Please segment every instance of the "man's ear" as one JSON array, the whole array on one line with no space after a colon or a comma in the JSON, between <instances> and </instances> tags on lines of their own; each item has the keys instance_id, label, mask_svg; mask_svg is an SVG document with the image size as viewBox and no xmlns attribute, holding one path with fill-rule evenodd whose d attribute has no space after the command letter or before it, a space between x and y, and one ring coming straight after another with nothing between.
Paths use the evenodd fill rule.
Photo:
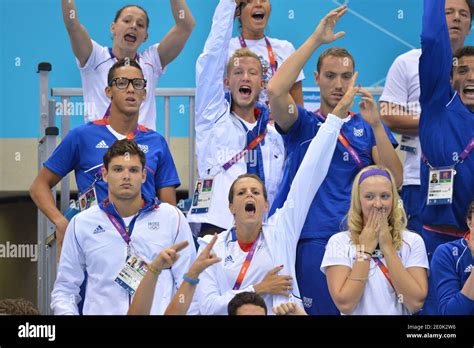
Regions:
<instances>
[{"instance_id":1,"label":"man's ear","mask_svg":"<svg viewBox=\"0 0 474 348\"><path fill-rule=\"evenodd\" d=\"M106 168L104 167L106 166L102 166L101 170L102 176L104 182L108 182L107 179L108 172Z\"/></svg>"},{"instance_id":2,"label":"man's ear","mask_svg":"<svg viewBox=\"0 0 474 348\"><path fill-rule=\"evenodd\" d=\"M226 78L224 78L224 87L227 89L229 89L230 85L229 80L226 76Z\"/></svg>"},{"instance_id":3,"label":"man's ear","mask_svg":"<svg viewBox=\"0 0 474 348\"><path fill-rule=\"evenodd\" d=\"M314 73L315 80L317 85L321 84L320 83L320 76L318 72L316 70Z\"/></svg>"},{"instance_id":4,"label":"man's ear","mask_svg":"<svg viewBox=\"0 0 474 348\"><path fill-rule=\"evenodd\" d=\"M112 94L111 88L110 86L106 86L105 89L105 93L107 96L108 97L112 100L113 99Z\"/></svg>"},{"instance_id":5,"label":"man's ear","mask_svg":"<svg viewBox=\"0 0 474 348\"><path fill-rule=\"evenodd\" d=\"M142 184L144 184L146 182L147 172L145 167L142 172Z\"/></svg>"}]
</instances>

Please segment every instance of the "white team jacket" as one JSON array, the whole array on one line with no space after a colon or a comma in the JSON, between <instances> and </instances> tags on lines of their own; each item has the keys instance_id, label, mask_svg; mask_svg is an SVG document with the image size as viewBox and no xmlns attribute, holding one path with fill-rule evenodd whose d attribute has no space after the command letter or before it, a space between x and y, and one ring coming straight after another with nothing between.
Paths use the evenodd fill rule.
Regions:
<instances>
[{"instance_id":1,"label":"white team jacket","mask_svg":"<svg viewBox=\"0 0 474 348\"><path fill-rule=\"evenodd\" d=\"M225 91L223 81L227 64L229 43L232 35L234 16L236 5L234 0L221 0L215 12L212 27L203 52L198 59L196 66L196 105L195 109L196 151L199 177L203 179L214 177L212 203L208 212L204 214L188 214L188 222L193 223L209 223L224 228L232 227L233 217L229 210L228 194L231 184L238 176L247 172L246 160L242 158L227 171L217 174L220 167L245 148L246 144L246 133L239 120L231 114L230 104L225 98ZM283 173L283 167L286 153L283 140L273 125L268 125L265 140L265 145L261 146L265 178L265 184L268 195L269 205L274 201Z\"/></svg>"},{"instance_id":2,"label":"white team jacket","mask_svg":"<svg viewBox=\"0 0 474 348\"><path fill-rule=\"evenodd\" d=\"M60 260L57 277L52 294L51 307L56 315L78 315L79 290L84 278L84 270L88 273L87 285L83 311L84 315L126 315L131 301L127 292L114 281L125 264L127 253L127 245L104 212L98 206L94 206L74 217L69 224L66 233ZM163 249L186 239L190 245L180 252L181 256L171 269L161 272L155 291L151 314L163 314L183 277L196 257L195 249L191 231L183 214L176 208L166 203L161 203L158 209L144 212L137 217L131 237L133 247L146 262L151 262ZM189 314L198 314L197 301L190 309Z\"/></svg>"},{"instance_id":3,"label":"white team jacket","mask_svg":"<svg viewBox=\"0 0 474 348\"><path fill-rule=\"evenodd\" d=\"M296 299L300 297L299 291L296 279L295 264L297 243L309 209L316 193L327 174L337 142L337 138L343 123L350 119L342 120L333 115L329 114L327 120L322 126L308 148L307 152L292 183L287 199L282 208L277 210L263 227L263 234L273 261L273 267L284 264L283 273L288 274L284 270L288 270L293 278L293 293ZM245 291L254 291L253 285L236 291L232 290L233 284L229 283L224 272L225 248L225 242L229 237L230 229L219 234L218 239L212 251L223 260L207 269L200 275L201 281L197 288L198 297L201 314L227 315L227 306L229 302L237 293ZM288 298L278 295L273 295L273 306L277 306L282 303L288 302ZM206 236L199 240L201 251L210 241L212 236ZM272 308L268 308L269 314Z\"/></svg>"}]
</instances>

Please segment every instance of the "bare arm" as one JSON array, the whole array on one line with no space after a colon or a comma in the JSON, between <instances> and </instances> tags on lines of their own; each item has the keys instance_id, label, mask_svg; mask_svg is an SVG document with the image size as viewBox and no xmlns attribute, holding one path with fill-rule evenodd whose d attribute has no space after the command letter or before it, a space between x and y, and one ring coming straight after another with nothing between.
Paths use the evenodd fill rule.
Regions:
<instances>
[{"instance_id":1,"label":"bare arm","mask_svg":"<svg viewBox=\"0 0 474 348\"><path fill-rule=\"evenodd\" d=\"M419 115L415 114L409 114L409 111L405 108L399 105L392 103L382 101L380 103L381 115L383 120L390 129L392 131L400 134L407 135L418 135L419 119Z\"/></svg>"},{"instance_id":2,"label":"bare arm","mask_svg":"<svg viewBox=\"0 0 474 348\"><path fill-rule=\"evenodd\" d=\"M160 201L171 204L171 205L176 206L177 202L176 201L176 189L173 185L168 187L164 187L157 190L157 196Z\"/></svg>"},{"instance_id":3,"label":"bare arm","mask_svg":"<svg viewBox=\"0 0 474 348\"><path fill-rule=\"evenodd\" d=\"M403 182L403 169L402 164L391 142L390 141L381 121L381 117L377 107L377 103L371 94L367 91L361 88L359 92L363 95L362 101L359 103L361 114L365 120L369 123L373 131L376 142L376 146L373 147L372 152L372 156L375 163L386 166L392 173L394 175L397 187L401 186Z\"/></svg>"},{"instance_id":4,"label":"bare arm","mask_svg":"<svg viewBox=\"0 0 474 348\"><path fill-rule=\"evenodd\" d=\"M298 76L306 63L317 48L325 43L329 43L345 35L342 31L334 35L333 31L336 24L339 19L347 10L347 6L341 6L324 17L316 29L300 48L293 53L281 66L270 80L268 86L268 92L269 100L273 116L276 122L283 131L287 132L297 119L298 114L295 101L290 92L293 87Z\"/></svg>"},{"instance_id":5,"label":"bare arm","mask_svg":"<svg viewBox=\"0 0 474 348\"><path fill-rule=\"evenodd\" d=\"M302 85L302 81L298 81L300 82L296 82L292 87L290 91L290 94L293 99L295 103L303 107L304 107L303 89Z\"/></svg>"},{"instance_id":6,"label":"bare arm","mask_svg":"<svg viewBox=\"0 0 474 348\"><path fill-rule=\"evenodd\" d=\"M60 248L62 245L66 229L69 222L57 208L53 197L50 190L59 183L62 178L45 167L43 167L33 182L30 188L30 196L36 205L56 226L56 236L58 244L58 257L60 253Z\"/></svg>"},{"instance_id":7,"label":"bare arm","mask_svg":"<svg viewBox=\"0 0 474 348\"><path fill-rule=\"evenodd\" d=\"M418 311L422 307L428 291L427 273L425 268L419 267L411 267L406 269L403 265L394 248L392 247L384 250L384 257L387 263L387 267L389 270L390 276L400 300L412 313Z\"/></svg>"},{"instance_id":8,"label":"bare arm","mask_svg":"<svg viewBox=\"0 0 474 348\"><path fill-rule=\"evenodd\" d=\"M74 0L61 0L62 6L63 19L68 32L71 44L74 54L79 61L82 68L85 65L92 52L92 44L90 36L86 29L79 21L76 6Z\"/></svg>"},{"instance_id":9,"label":"bare arm","mask_svg":"<svg viewBox=\"0 0 474 348\"><path fill-rule=\"evenodd\" d=\"M181 52L190 36L195 26L195 20L185 0L170 0L173 15L176 24L165 36L158 47L158 52L161 62L163 68L173 61Z\"/></svg>"}]
</instances>

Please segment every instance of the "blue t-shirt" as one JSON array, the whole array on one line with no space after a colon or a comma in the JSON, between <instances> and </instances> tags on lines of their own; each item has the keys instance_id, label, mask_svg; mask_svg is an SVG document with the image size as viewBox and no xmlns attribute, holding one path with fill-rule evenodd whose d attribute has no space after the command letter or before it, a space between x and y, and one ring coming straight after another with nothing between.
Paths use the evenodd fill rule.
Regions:
<instances>
[{"instance_id":1,"label":"blue t-shirt","mask_svg":"<svg viewBox=\"0 0 474 348\"><path fill-rule=\"evenodd\" d=\"M78 127L70 131L58 146L48 160L43 165L57 175L63 177L74 169L79 192L85 192L95 180L96 174L100 173L103 162L103 157L110 146L116 142L118 138L108 129L105 120L98 120ZM142 186L142 194L149 199L155 198L157 189L172 186L178 187L180 183L172 157L165 139L158 133L140 125L134 139L145 154L147 174L146 181ZM101 179L96 184L96 190L99 202L101 202L108 197L108 185Z\"/></svg>"},{"instance_id":2,"label":"blue t-shirt","mask_svg":"<svg viewBox=\"0 0 474 348\"><path fill-rule=\"evenodd\" d=\"M301 234L301 239L310 238L328 240L332 235L345 229L342 223L350 207L352 184L354 178L360 170L352 156L342 143L338 141L326 178L319 189L312 203ZM303 108L298 106L299 115L297 120L285 135L277 125L277 130L282 133L287 151L287 158L280 190L270 211L271 216L276 209L282 207L285 201L293 179L306 153L308 147L323 122L313 113ZM352 116L350 121L344 124L341 131L352 147L357 153L364 166L374 164L372 156L372 149L376 144L374 135L370 125L357 113ZM398 144L384 124L387 135L395 148Z\"/></svg>"},{"instance_id":3,"label":"blue t-shirt","mask_svg":"<svg viewBox=\"0 0 474 348\"><path fill-rule=\"evenodd\" d=\"M449 35L445 15L445 1L424 1L424 7L422 41L422 52L419 69L421 94L420 101L422 111L420 120L419 131L421 145L423 153L431 166L437 167L453 166L460 155L474 136L474 114L465 106L457 93L451 86L450 77L452 62L452 56ZM428 188L430 179L428 166L422 163L420 172L422 219L423 224L438 225L450 225L462 230L468 230L465 220L469 204L474 198L474 151L471 152L467 159L462 163L457 164L455 168L457 173L454 177L454 190L452 204L446 205L427 205Z\"/></svg>"},{"instance_id":4,"label":"blue t-shirt","mask_svg":"<svg viewBox=\"0 0 474 348\"><path fill-rule=\"evenodd\" d=\"M471 270L474 264L474 260L464 238L453 241L438 246L433 256L430 269L437 298L439 302L439 312L443 315L474 315L474 300L472 300L460 292L468 278L471 274Z\"/></svg>"}]
</instances>

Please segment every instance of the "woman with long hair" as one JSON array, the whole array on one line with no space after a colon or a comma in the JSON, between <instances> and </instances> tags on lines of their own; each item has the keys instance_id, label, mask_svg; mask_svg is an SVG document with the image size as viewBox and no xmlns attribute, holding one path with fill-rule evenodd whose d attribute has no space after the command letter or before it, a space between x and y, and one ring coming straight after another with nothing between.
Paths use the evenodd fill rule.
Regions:
<instances>
[{"instance_id":1,"label":"woman with long hair","mask_svg":"<svg viewBox=\"0 0 474 348\"><path fill-rule=\"evenodd\" d=\"M347 219L348 231L338 233L331 237L328 243L321 267L321 271L326 274L329 291L334 302L342 314L386 314L399 315L413 313L421 309L427 294L428 286L427 275L428 261L424 242L418 234L406 230L407 219L398 194L394 178L388 169L381 166L369 166L360 171L353 182L351 205Z\"/></svg>"}]
</instances>

